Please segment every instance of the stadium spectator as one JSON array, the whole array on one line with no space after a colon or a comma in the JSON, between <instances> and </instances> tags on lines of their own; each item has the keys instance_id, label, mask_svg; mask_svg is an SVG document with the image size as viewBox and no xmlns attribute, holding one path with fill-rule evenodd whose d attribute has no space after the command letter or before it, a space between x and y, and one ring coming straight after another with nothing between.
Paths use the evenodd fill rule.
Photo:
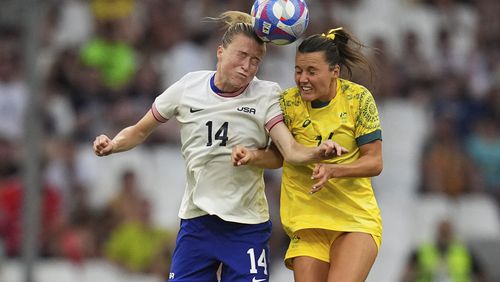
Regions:
<instances>
[{"instance_id":1,"label":"stadium spectator","mask_svg":"<svg viewBox=\"0 0 500 282\"><path fill-rule=\"evenodd\" d=\"M500 131L498 126L500 121L496 120L491 116L487 115L477 120L475 128L468 138L466 144L467 151L473 162L478 168L478 173L481 177L485 192L496 200L496 202L500 208Z\"/></svg>"},{"instance_id":2,"label":"stadium spectator","mask_svg":"<svg viewBox=\"0 0 500 282\"><path fill-rule=\"evenodd\" d=\"M150 203L144 199L140 199L140 206L129 207L134 214L128 220L120 222L112 232L110 238L105 246L104 255L111 261L132 272L151 273L156 272L166 279L168 278L168 268L170 265L170 256L173 250L173 236L169 231L154 226L151 221L151 216ZM168 256L163 255L165 251Z\"/></svg>"},{"instance_id":3,"label":"stadium spectator","mask_svg":"<svg viewBox=\"0 0 500 282\"><path fill-rule=\"evenodd\" d=\"M71 204L72 204L66 225L60 239L60 253L74 263L81 264L87 259L97 257L101 255L100 249L102 244L97 235L107 232L109 233L111 229L105 221L99 221L97 214L88 204L87 187L81 186L73 187Z\"/></svg>"},{"instance_id":4,"label":"stadium spectator","mask_svg":"<svg viewBox=\"0 0 500 282\"><path fill-rule=\"evenodd\" d=\"M422 42L419 33L413 30L406 30L403 36L402 51L399 68L401 71L404 78L406 89L408 89L415 85L423 83L429 83L433 78L432 69L429 61L426 57L423 51ZM406 91L401 94L405 95Z\"/></svg>"},{"instance_id":5,"label":"stadium spectator","mask_svg":"<svg viewBox=\"0 0 500 282\"><path fill-rule=\"evenodd\" d=\"M23 69L20 51L20 35L17 29L0 25L0 136L7 138L13 141L20 141L23 134L25 111L27 105L28 99L27 85L22 75Z\"/></svg>"},{"instance_id":6,"label":"stadium spectator","mask_svg":"<svg viewBox=\"0 0 500 282\"><path fill-rule=\"evenodd\" d=\"M423 282L440 281L461 282L465 281L478 282L484 282L486 278L480 263L466 245L455 237L452 223L448 220L444 219L437 224L435 241L423 243L415 250L411 254L401 280L403 282Z\"/></svg>"},{"instance_id":7,"label":"stadium spectator","mask_svg":"<svg viewBox=\"0 0 500 282\"><path fill-rule=\"evenodd\" d=\"M9 177L2 179L0 185L0 235L4 240L6 255L10 257L18 257L21 253L23 228L22 224L24 189L20 178L15 174ZM61 196L57 193L57 189L48 185L43 185L41 192L41 221L39 239L39 250L42 257L53 257L59 255L58 239L64 225L64 219L61 210Z\"/></svg>"},{"instance_id":8,"label":"stadium spectator","mask_svg":"<svg viewBox=\"0 0 500 282\"><path fill-rule=\"evenodd\" d=\"M456 121L451 117L443 115L436 118L433 130L422 150L421 165L420 191L423 193L432 193L445 195L451 198L459 197L467 193L480 191L481 189L477 172L477 168L468 156L467 152L463 152L460 141L456 133Z\"/></svg>"},{"instance_id":9,"label":"stadium spectator","mask_svg":"<svg viewBox=\"0 0 500 282\"><path fill-rule=\"evenodd\" d=\"M140 210L143 204L144 198L139 189L135 172L130 170L127 170L122 174L120 191L111 200L108 205L108 209L109 208L113 217L113 221L118 225L123 223L137 220L137 211L135 210Z\"/></svg>"},{"instance_id":10,"label":"stadium spectator","mask_svg":"<svg viewBox=\"0 0 500 282\"><path fill-rule=\"evenodd\" d=\"M136 37L129 38L127 31L134 30L132 22L125 20L133 15L135 1L131 0L120 0L111 2L104 0L95 0L90 2L95 19L96 29L95 37L86 42L80 51L80 58L85 65L94 68L98 70L103 82L111 96L116 95L125 87L129 85L133 78L137 69L137 56L136 51L130 40Z\"/></svg>"}]
</instances>

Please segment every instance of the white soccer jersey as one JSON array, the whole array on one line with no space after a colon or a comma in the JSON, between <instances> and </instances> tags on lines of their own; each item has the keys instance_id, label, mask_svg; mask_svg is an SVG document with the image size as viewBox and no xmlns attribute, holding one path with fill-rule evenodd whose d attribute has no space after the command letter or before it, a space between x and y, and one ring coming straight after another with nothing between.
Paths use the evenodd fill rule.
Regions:
<instances>
[{"instance_id":1,"label":"white soccer jersey","mask_svg":"<svg viewBox=\"0 0 500 282\"><path fill-rule=\"evenodd\" d=\"M187 182L179 213L180 218L187 219L209 214L218 216L227 221L252 224L264 222L269 219L268 206L264 192L263 169L251 166L233 167L230 156L233 146L240 144L250 148L263 148L269 143L268 130L283 119L278 100L281 90L277 83L260 80L255 77L245 89L236 93L220 93L214 83L214 71L190 72L158 96L152 106L152 112L157 120L163 122L174 117L181 123L182 153L186 163Z\"/></svg>"}]
</instances>

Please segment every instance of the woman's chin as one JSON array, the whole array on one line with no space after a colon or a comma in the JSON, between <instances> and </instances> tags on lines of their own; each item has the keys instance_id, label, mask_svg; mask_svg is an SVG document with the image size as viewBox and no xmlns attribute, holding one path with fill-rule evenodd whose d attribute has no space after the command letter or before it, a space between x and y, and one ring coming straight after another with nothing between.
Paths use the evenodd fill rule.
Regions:
<instances>
[{"instance_id":1,"label":"woman's chin","mask_svg":"<svg viewBox=\"0 0 500 282\"><path fill-rule=\"evenodd\" d=\"M309 102L310 102L316 99L316 97L312 94L314 93L307 93L301 92L301 97L304 101Z\"/></svg>"}]
</instances>

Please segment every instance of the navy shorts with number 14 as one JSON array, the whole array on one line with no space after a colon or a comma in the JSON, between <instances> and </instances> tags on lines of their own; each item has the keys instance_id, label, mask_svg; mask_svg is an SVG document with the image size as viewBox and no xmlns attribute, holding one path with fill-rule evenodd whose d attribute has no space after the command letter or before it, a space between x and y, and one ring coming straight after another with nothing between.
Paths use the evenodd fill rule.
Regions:
<instances>
[{"instance_id":1,"label":"navy shorts with number 14","mask_svg":"<svg viewBox=\"0 0 500 282\"><path fill-rule=\"evenodd\" d=\"M272 225L270 221L258 224L243 224L225 221L216 216L207 215L191 219L182 219L172 260L171 270L168 282L217 282L216 272L222 262L221 282L268 282L269 272L269 247L268 243L271 233Z\"/></svg>"}]
</instances>

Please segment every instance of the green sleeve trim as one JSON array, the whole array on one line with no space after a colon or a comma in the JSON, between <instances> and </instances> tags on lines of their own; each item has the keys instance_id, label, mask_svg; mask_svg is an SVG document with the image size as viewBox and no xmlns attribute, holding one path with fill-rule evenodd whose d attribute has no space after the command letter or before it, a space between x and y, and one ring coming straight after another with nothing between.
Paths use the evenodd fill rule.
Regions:
<instances>
[{"instance_id":1,"label":"green sleeve trim","mask_svg":"<svg viewBox=\"0 0 500 282\"><path fill-rule=\"evenodd\" d=\"M356 142L358 146L358 147L366 144L376 140L382 140L382 131L379 129L365 135L359 136L361 137L356 138Z\"/></svg>"}]
</instances>

